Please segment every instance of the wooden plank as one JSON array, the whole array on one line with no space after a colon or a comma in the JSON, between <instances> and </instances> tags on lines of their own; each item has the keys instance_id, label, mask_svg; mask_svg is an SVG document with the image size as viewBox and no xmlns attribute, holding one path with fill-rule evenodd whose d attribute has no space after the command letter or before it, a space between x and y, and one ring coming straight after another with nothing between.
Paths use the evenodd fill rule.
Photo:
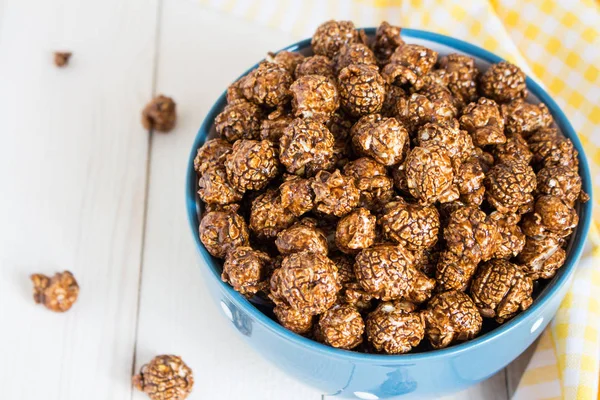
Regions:
<instances>
[{"instance_id":1,"label":"wooden plank","mask_svg":"<svg viewBox=\"0 0 600 400\"><path fill-rule=\"evenodd\" d=\"M456 394L441 398L444 400L479 400L483 399L488 400L506 400L509 398L507 393L506 384L506 379L505 370L502 370L490 378L468 389Z\"/></svg>"},{"instance_id":2,"label":"wooden plank","mask_svg":"<svg viewBox=\"0 0 600 400\"><path fill-rule=\"evenodd\" d=\"M288 377L265 361L241 340L209 296L200 273L201 268L186 220L183 193L187 159L193 139L205 115L215 100L233 79L264 56L267 51L275 50L293 41L287 35L243 22L236 18L205 9L196 2L164 2L160 32L157 92L172 96L178 104L179 117L176 129L170 134L155 134L152 143L149 195L136 359L138 367L159 353L179 354L194 369L196 384L190 399L287 399L318 400L322 395ZM134 399L147 399L143 394L135 394Z\"/></svg>"},{"instance_id":3,"label":"wooden plank","mask_svg":"<svg viewBox=\"0 0 600 400\"><path fill-rule=\"evenodd\" d=\"M537 343L537 339L529 348L514 361L506 368L507 380L507 387L509 398L512 398L516 390L522 376L535 350Z\"/></svg>"},{"instance_id":4,"label":"wooden plank","mask_svg":"<svg viewBox=\"0 0 600 400\"><path fill-rule=\"evenodd\" d=\"M3 399L81 400L92 399L129 400L140 264L148 139L139 121L140 109L151 94L157 0L107 0L83 3L76 0L5 0L3 4L0 38L0 181L3 185L0 201L0 311L0 385ZM67 314L56 314L34 304L31 295L30 272L51 273L65 269L73 271L81 286L80 299ZM71 64L64 70L53 66L52 52L59 49L71 50L74 54Z\"/></svg>"}]
</instances>

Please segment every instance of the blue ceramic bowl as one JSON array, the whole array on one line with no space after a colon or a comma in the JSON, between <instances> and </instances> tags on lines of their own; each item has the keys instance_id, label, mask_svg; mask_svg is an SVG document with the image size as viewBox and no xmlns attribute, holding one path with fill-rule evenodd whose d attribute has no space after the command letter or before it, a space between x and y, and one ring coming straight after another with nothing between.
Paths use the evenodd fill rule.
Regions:
<instances>
[{"instance_id":1,"label":"blue ceramic bowl","mask_svg":"<svg viewBox=\"0 0 600 400\"><path fill-rule=\"evenodd\" d=\"M285 329L220 279L221 269L220 263L211 257L200 242L198 232L200 207L196 196L197 182L193 161L197 150L207 138L215 135L213 121L226 104L225 92L217 101L206 117L196 137L191 150L187 169L186 204L190 227L201 258L201 267L212 296L235 327L255 350L288 374L328 395L365 399L416 398L436 397L461 390L487 378L503 368L524 351L540 334L553 317L567 291L583 248L591 220L592 201L577 206L580 222L570 240L566 262L553 279L538 288L533 306L506 323L470 341L444 349L404 355L387 355L365 354L332 348L295 334ZM473 45L453 38L420 30L404 29L401 34L406 42L422 44L436 50L442 55L454 52L463 53L476 58L478 66L483 70L491 63L502 61L500 57ZM579 153L580 169L584 191L592 193L589 169L581 143L569 122L554 100L532 79L526 78L531 101L542 101L549 107L558 127L573 143ZM310 53L310 39L288 46L285 50ZM376 29L366 29L367 35L374 35Z\"/></svg>"}]
</instances>

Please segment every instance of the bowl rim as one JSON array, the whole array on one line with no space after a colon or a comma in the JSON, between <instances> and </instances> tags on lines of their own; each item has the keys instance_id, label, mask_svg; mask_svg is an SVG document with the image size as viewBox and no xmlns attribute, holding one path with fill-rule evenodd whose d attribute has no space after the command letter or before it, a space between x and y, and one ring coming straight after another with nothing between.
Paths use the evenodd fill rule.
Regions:
<instances>
[{"instance_id":1,"label":"bowl rim","mask_svg":"<svg viewBox=\"0 0 600 400\"><path fill-rule=\"evenodd\" d=\"M220 279L220 272L213 266L214 260L206 250L199 239L196 194L196 173L193 166L197 150L205 140L216 116L226 104L226 91L221 95L206 115L194 140L187 165L185 194L187 215L196 246L204 262L211 272L212 277L235 305L258 321L268 330L298 347L307 348L332 358L340 358L360 363L374 363L385 365L414 362L419 360L454 356L482 346L505 335L540 312L546 306L553 296L570 281L583 250L590 226L593 200L590 171L583 147L576 133L562 110L547 92L535 81L527 76L526 81L527 88L542 102L546 104L563 134L571 140L579 154L579 170L582 181L582 188L590 197L589 201L579 205L580 222L576 230L564 265L540 293L530 308L498 327L474 339L442 349L432 350L421 353L393 355L360 353L331 347L296 334L286 329L263 313L253 304ZM482 48L462 40L429 31L408 28L401 31L403 37L425 40L447 46L491 63L497 63L505 60ZM310 46L311 39L307 38L279 50L296 51ZM367 34L372 35L376 32L376 28L362 28ZM258 65L258 63L239 76L244 76Z\"/></svg>"}]
</instances>

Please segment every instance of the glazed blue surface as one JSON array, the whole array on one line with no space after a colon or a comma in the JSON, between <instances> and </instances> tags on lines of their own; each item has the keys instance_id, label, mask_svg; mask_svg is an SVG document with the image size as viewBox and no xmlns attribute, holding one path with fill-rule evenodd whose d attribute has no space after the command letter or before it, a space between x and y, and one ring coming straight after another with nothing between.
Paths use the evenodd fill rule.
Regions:
<instances>
[{"instance_id":1,"label":"glazed blue surface","mask_svg":"<svg viewBox=\"0 0 600 400\"><path fill-rule=\"evenodd\" d=\"M253 348L288 374L326 394L343 397L369 399L416 398L433 398L458 391L489 377L510 363L536 339L553 317L567 291L585 242L591 221L592 200L578 206L580 222L569 244L566 262L553 279L540 291L529 309L497 328L471 341L444 349L396 356L358 353L333 348L292 333L279 325L220 279L221 269L219 261L211 257L200 242L198 233L199 211L196 194L197 178L192 164L197 150L214 130L213 120L226 104L224 92L207 115L193 143L187 168L186 193L186 207L191 230L201 259L200 265L213 298L221 307L234 326ZM530 93L546 104L564 135L571 139L579 154L580 172L584 191L592 195L589 169L582 145L568 120L553 99L533 79L527 78L527 85ZM401 35L408 41L431 41L490 63L502 61L500 57L471 44L439 34L404 28ZM305 51L310 48L310 38L283 49L293 51ZM369 36L374 34L375 28L364 29Z\"/></svg>"}]
</instances>

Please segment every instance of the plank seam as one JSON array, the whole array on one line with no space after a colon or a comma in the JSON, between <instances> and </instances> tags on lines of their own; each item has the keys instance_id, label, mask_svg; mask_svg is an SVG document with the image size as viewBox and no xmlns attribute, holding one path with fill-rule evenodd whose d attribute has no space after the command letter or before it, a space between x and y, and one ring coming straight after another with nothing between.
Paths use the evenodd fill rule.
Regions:
<instances>
[{"instance_id":1,"label":"plank seam","mask_svg":"<svg viewBox=\"0 0 600 400\"><path fill-rule=\"evenodd\" d=\"M138 291L137 298L136 319L134 335L135 339L133 349L131 372L132 378L135 374L137 354L141 300L141 291L143 280L143 270L146 238L147 234L146 230L147 226L149 190L151 173L151 164L152 148L154 132L150 129L148 132L148 144L146 158L146 174L145 178L142 228L142 236L140 250L140 260L138 276ZM152 98L156 93L159 59L159 48L162 19L163 0L157 0L156 23L154 42L154 55L152 75L151 90ZM131 399L133 399L136 390L131 383Z\"/></svg>"}]
</instances>

